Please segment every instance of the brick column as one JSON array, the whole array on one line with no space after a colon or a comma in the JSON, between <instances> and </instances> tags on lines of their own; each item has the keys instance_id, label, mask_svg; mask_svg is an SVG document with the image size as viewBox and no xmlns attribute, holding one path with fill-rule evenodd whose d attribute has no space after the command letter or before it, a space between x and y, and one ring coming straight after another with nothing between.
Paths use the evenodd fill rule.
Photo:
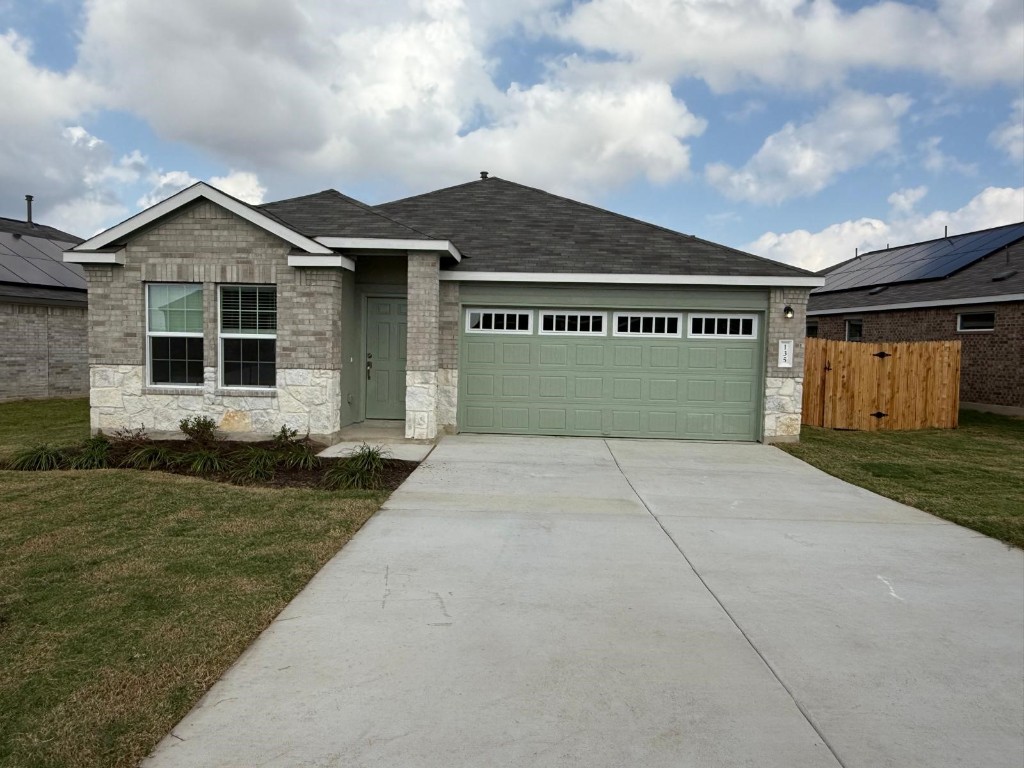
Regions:
<instances>
[{"instance_id":1,"label":"brick column","mask_svg":"<svg viewBox=\"0 0 1024 768\"><path fill-rule=\"evenodd\" d=\"M437 408L439 349L439 256L435 253L409 253L408 260L407 312L408 316L407 341L406 405L405 436L412 439L435 439L438 429Z\"/></svg>"},{"instance_id":2,"label":"brick column","mask_svg":"<svg viewBox=\"0 0 1024 768\"><path fill-rule=\"evenodd\" d=\"M763 441L767 443L776 442L794 442L799 440L801 421L804 354L806 330L806 309L810 288L773 288L771 293L766 325L767 345L765 375L765 399ZM793 340L793 363L791 368L778 367L779 341L784 339ZM795 315L788 319L783 315L785 306L792 306Z\"/></svg>"}]
</instances>

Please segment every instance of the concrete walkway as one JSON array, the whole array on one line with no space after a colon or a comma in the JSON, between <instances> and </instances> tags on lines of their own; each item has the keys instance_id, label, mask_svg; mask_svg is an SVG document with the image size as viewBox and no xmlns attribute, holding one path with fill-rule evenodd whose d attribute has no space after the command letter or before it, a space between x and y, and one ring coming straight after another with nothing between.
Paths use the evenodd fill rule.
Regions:
<instances>
[{"instance_id":1,"label":"concrete walkway","mask_svg":"<svg viewBox=\"0 0 1024 768\"><path fill-rule=\"evenodd\" d=\"M814 768L1021 767L1024 758L1024 553L836 480L768 446L651 441L461 436L445 439L375 518L334 558L155 752L145 768L224 766L587 766Z\"/></svg>"}]
</instances>

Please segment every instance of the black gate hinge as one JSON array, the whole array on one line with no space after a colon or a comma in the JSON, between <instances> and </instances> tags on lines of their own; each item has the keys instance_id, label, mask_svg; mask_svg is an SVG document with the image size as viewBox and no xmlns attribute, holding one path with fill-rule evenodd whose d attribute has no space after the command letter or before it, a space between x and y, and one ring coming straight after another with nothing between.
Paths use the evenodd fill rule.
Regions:
<instances>
[{"instance_id":1,"label":"black gate hinge","mask_svg":"<svg viewBox=\"0 0 1024 768\"><path fill-rule=\"evenodd\" d=\"M872 354L875 356L881 359L883 359L887 357L892 356L891 354L884 351L880 351Z\"/></svg>"},{"instance_id":2,"label":"black gate hinge","mask_svg":"<svg viewBox=\"0 0 1024 768\"><path fill-rule=\"evenodd\" d=\"M878 419L880 419L889 415L885 413L880 411L876 411L876 412L869 414L872 416Z\"/></svg>"}]
</instances>

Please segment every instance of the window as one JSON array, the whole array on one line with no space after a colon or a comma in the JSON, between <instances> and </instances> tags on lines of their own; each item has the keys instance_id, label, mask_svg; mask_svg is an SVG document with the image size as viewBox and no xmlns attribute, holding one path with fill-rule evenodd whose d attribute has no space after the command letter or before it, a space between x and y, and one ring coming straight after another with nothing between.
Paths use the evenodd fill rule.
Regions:
<instances>
[{"instance_id":1,"label":"window","mask_svg":"<svg viewBox=\"0 0 1024 768\"><path fill-rule=\"evenodd\" d=\"M533 312L528 310L506 310L472 309L467 312L467 320L466 331L472 333L532 333L532 322Z\"/></svg>"},{"instance_id":2,"label":"window","mask_svg":"<svg viewBox=\"0 0 1024 768\"><path fill-rule=\"evenodd\" d=\"M806 337L810 338L814 338L818 337L819 329L817 320L812 322L808 322L806 326Z\"/></svg>"},{"instance_id":3,"label":"window","mask_svg":"<svg viewBox=\"0 0 1024 768\"><path fill-rule=\"evenodd\" d=\"M276 287L272 286L246 286L222 286L220 290L220 318L221 382L223 387L274 387L276 383L276 341L277 319Z\"/></svg>"},{"instance_id":4,"label":"window","mask_svg":"<svg viewBox=\"0 0 1024 768\"><path fill-rule=\"evenodd\" d=\"M689 338L756 338L757 327L756 316L750 315L716 314L691 314L689 318Z\"/></svg>"},{"instance_id":5,"label":"window","mask_svg":"<svg viewBox=\"0 0 1024 768\"><path fill-rule=\"evenodd\" d=\"M682 315L675 313L629 312L615 312L614 316L613 335L618 336L656 336L681 337Z\"/></svg>"},{"instance_id":6,"label":"window","mask_svg":"<svg viewBox=\"0 0 1024 768\"><path fill-rule=\"evenodd\" d=\"M847 341L862 341L863 337L863 320L846 320L845 325Z\"/></svg>"},{"instance_id":7,"label":"window","mask_svg":"<svg viewBox=\"0 0 1024 768\"><path fill-rule=\"evenodd\" d=\"M995 312L987 311L989 312L979 312L961 313L957 315L958 320L957 329L959 332L982 331L992 331L995 327Z\"/></svg>"},{"instance_id":8,"label":"window","mask_svg":"<svg viewBox=\"0 0 1024 768\"><path fill-rule=\"evenodd\" d=\"M540 312L540 334L561 335L597 335L604 336L606 332L606 314L582 311L569 311L558 310Z\"/></svg>"},{"instance_id":9,"label":"window","mask_svg":"<svg viewBox=\"0 0 1024 768\"><path fill-rule=\"evenodd\" d=\"M203 292L202 284L150 284L146 286L147 318L147 353L150 385L163 386L201 386L203 382Z\"/></svg>"}]
</instances>

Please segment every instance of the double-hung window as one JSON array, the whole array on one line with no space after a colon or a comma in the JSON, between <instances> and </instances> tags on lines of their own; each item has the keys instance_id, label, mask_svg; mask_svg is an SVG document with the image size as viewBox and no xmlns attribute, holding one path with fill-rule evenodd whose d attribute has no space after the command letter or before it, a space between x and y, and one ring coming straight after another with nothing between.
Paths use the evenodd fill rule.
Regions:
<instances>
[{"instance_id":1,"label":"double-hung window","mask_svg":"<svg viewBox=\"0 0 1024 768\"><path fill-rule=\"evenodd\" d=\"M156 386L201 386L203 381L203 288L201 284L155 284L147 284L147 334L148 384Z\"/></svg>"},{"instance_id":2,"label":"double-hung window","mask_svg":"<svg viewBox=\"0 0 1024 768\"><path fill-rule=\"evenodd\" d=\"M272 286L230 285L220 287L219 315L220 363L221 385L225 387L274 387L276 383L276 346L277 312L276 288Z\"/></svg>"}]
</instances>

